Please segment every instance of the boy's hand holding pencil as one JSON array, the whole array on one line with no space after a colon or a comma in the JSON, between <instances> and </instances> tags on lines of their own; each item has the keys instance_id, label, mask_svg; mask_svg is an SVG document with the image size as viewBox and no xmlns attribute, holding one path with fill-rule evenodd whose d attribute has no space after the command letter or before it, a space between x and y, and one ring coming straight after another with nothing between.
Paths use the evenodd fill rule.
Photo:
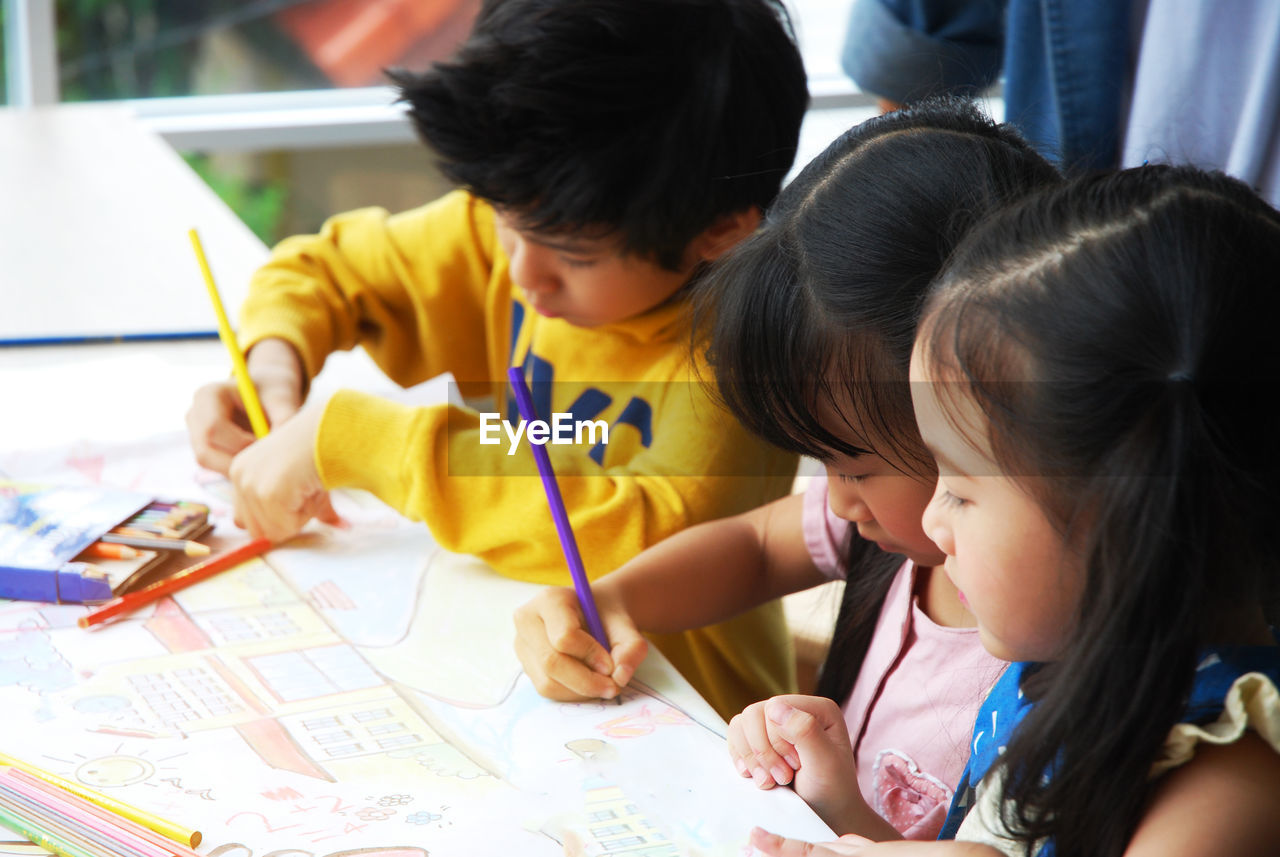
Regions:
<instances>
[{"instance_id":1,"label":"boy's hand holding pencil","mask_svg":"<svg viewBox=\"0 0 1280 857\"><path fill-rule=\"evenodd\" d=\"M515 612L517 656L539 693L549 698L562 701L617 698L647 654L648 644L623 606L617 603L608 587L595 585L595 599L600 618L612 647L611 651L602 646L589 631L576 593L572 588L549 587Z\"/></svg>"},{"instance_id":2,"label":"boy's hand holding pencil","mask_svg":"<svg viewBox=\"0 0 1280 857\"><path fill-rule=\"evenodd\" d=\"M334 526L343 523L331 504L314 464L314 439L322 408L301 409L307 383L301 360L290 344L278 339L267 339L255 345L253 377L227 316L196 230L191 228L189 235L217 320L219 336L231 357L234 383L212 384L199 392L187 419L198 463L229 476L233 484L235 522L256 538L279 542L296 535L312 517ZM237 398L253 432L247 434L234 420ZM264 401L269 402L273 410L269 423Z\"/></svg>"},{"instance_id":3,"label":"boy's hand holding pencil","mask_svg":"<svg viewBox=\"0 0 1280 857\"><path fill-rule=\"evenodd\" d=\"M232 381L210 384L199 390L187 415L188 428L198 463L224 475L228 475L233 457L257 439L266 438L272 426L282 424L300 409L305 397L307 379L301 359L291 344L279 339L268 339L256 344L253 350L253 372L232 328L196 229L191 228L188 235L215 315L219 337L227 349L232 365Z\"/></svg>"},{"instance_id":4,"label":"boy's hand holding pencil","mask_svg":"<svg viewBox=\"0 0 1280 857\"><path fill-rule=\"evenodd\" d=\"M229 474L232 458L258 439L251 428L239 385L232 378L204 385L196 392L186 416L188 433L197 462L202 466L225 476ZM300 360L293 348L281 340L267 339L254 346L247 360L251 380L270 428L282 425L299 411L303 404L304 376Z\"/></svg>"},{"instance_id":5,"label":"boy's hand holding pencil","mask_svg":"<svg viewBox=\"0 0 1280 857\"><path fill-rule=\"evenodd\" d=\"M234 458L229 473L234 490L234 516L236 524L248 530L251 536L279 542L296 535L312 517L329 525L341 525L342 520L332 506L328 492L321 480L315 464L314 441L323 410L322 403L312 403L273 431L270 436L248 447Z\"/></svg>"}]
</instances>

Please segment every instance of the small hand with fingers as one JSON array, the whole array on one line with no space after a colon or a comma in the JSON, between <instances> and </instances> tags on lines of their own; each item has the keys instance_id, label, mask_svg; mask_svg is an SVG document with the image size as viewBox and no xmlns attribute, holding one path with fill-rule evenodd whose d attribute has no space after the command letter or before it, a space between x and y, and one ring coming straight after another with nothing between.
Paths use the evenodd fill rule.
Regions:
<instances>
[{"instance_id":1,"label":"small hand with fingers","mask_svg":"<svg viewBox=\"0 0 1280 857\"><path fill-rule=\"evenodd\" d=\"M596 607L613 650L607 652L588 631L575 591L571 588L548 588L515 612L517 655L538 692L551 699L570 701L617 698L647 654L648 642L640 633L626 611L604 587L595 590Z\"/></svg>"},{"instance_id":2,"label":"small hand with fingers","mask_svg":"<svg viewBox=\"0 0 1280 857\"><path fill-rule=\"evenodd\" d=\"M868 806L859 789L855 759L843 713L837 704L828 698L802 695L784 695L751 705L731 720L728 737L729 750L736 768L742 775L751 777L761 789L789 784L832 829L870 833L881 839L894 835L893 829Z\"/></svg>"}]
</instances>

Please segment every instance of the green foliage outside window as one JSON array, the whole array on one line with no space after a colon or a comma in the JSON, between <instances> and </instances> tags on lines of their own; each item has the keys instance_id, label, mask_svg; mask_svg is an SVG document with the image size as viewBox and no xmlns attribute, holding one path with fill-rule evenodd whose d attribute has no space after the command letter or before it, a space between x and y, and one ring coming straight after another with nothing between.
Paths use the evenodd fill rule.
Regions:
<instances>
[{"instance_id":1,"label":"green foliage outside window","mask_svg":"<svg viewBox=\"0 0 1280 857\"><path fill-rule=\"evenodd\" d=\"M203 41L209 33L229 28L271 67L288 66L294 79L316 78L316 85L323 85L313 67L275 27L270 16L300 0L63 0L56 0L57 32L61 101L70 102L194 95L193 72ZM280 238L288 192L284 182L257 182L216 168L208 157L190 153L185 160L265 243L273 243Z\"/></svg>"},{"instance_id":2,"label":"green foliage outside window","mask_svg":"<svg viewBox=\"0 0 1280 857\"><path fill-rule=\"evenodd\" d=\"M283 181L256 183L216 170L207 155L187 153L182 156L189 165L264 243L271 245L283 238L281 226L284 221L288 192L286 185Z\"/></svg>"},{"instance_id":3,"label":"green foliage outside window","mask_svg":"<svg viewBox=\"0 0 1280 857\"><path fill-rule=\"evenodd\" d=\"M211 34L229 31L252 52L262 57L263 69L280 70L298 87L327 85L322 74L278 28L273 17L279 12L310 0L75 0L56 0L58 50L62 101L72 101L193 95L193 69L206 40Z\"/></svg>"}]
</instances>

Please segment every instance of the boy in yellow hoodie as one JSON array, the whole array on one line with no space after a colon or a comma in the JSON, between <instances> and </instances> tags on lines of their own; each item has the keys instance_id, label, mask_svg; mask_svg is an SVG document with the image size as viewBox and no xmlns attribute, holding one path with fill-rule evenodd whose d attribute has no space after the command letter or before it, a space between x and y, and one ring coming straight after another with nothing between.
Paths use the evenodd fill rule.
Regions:
<instances>
[{"instance_id":1,"label":"boy in yellow hoodie","mask_svg":"<svg viewBox=\"0 0 1280 857\"><path fill-rule=\"evenodd\" d=\"M786 493L795 460L749 436L700 381L711 376L689 360L689 284L705 265L752 232L793 160L808 90L784 8L772 0L489 0L456 57L421 73L391 72L419 134L460 189L419 209L395 215L371 208L335 216L315 235L286 239L255 277L241 315L241 340L273 432L255 443L233 383L217 382L198 391L187 419L197 460L233 480L236 519L255 536L286 539L312 518L333 520L327 489L362 487L428 527L443 548L480 556L503 575L564 585L569 579L528 449L517 449L509 429L521 430L505 391L506 368L520 365L533 386L540 418L565 427L590 424L587 431L549 446L589 576L607 573L644 548L694 523L748 510ZM775 602L717 626L654 640L724 716L792 685L792 657L780 609ZM454 406L413 407L351 390L304 406L308 385L332 352L359 344L395 382L405 386L451 371L465 397L490 395L503 406L497 417Z\"/></svg>"}]
</instances>

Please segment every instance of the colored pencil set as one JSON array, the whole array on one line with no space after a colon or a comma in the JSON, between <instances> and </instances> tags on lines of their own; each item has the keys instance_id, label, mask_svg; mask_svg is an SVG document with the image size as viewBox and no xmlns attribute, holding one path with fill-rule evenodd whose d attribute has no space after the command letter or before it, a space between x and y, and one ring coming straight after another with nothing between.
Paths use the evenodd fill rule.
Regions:
<instances>
[{"instance_id":1,"label":"colored pencil set","mask_svg":"<svg viewBox=\"0 0 1280 857\"><path fill-rule=\"evenodd\" d=\"M158 499L145 493L101 485L62 485L31 483L0 479L0 598L61 603L92 603L105 601L136 586L175 553L201 557L211 552L209 547L195 540L210 529L209 506L198 502Z\"/></svg>"},{"instance_id":2,"label":"colored pencil set","mask_svg":"<svg viewBox=\"0 0 1280 857\"><path fill-rule=\"evenodd\" d=\"M193 857L202 834L43 770L22 760L0 753L0 824L57 855L68 857Z\"/></svg>"},{"instance_id":3,"label":"colored pencil set","mask_svg":"<svg viewBox=\"0 0 1280 857\"><path fill-rule=\"evenodd\" d=\"M100 537L98 544L90 548L100 556L109 556L115 551L107 545L115 545L134 549L180 551L189 556L203 556L210 553L209 547L190 538L208 529L208 506L188 501L154 501Z\"/></svg>"}]
</instances>

